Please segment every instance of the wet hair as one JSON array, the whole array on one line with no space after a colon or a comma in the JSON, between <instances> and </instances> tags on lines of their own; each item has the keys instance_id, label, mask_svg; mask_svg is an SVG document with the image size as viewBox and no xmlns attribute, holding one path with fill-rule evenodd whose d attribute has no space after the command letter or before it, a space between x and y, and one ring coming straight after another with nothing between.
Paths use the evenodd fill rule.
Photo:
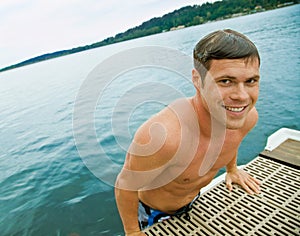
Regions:
<instances>
[{"instance_id":1,"label":"wet hair","mask_svg":"<svg viewBox=\"0 0 300 236\"><path fill-rule=\"evenodd\" d=\"M246 36L236 31L229 29L215 31L209 34L200 40L197 44L194 49L193 55L194 59L194 66L200 74L202 81L203 81L205 77L207 72L210 68L211 64L211 60L228 59L241 59L245 58L246 62L250 60L258 59L260 65L260 57L257 49L253 42L249 40Z\"/></svg>"}]
</instances>

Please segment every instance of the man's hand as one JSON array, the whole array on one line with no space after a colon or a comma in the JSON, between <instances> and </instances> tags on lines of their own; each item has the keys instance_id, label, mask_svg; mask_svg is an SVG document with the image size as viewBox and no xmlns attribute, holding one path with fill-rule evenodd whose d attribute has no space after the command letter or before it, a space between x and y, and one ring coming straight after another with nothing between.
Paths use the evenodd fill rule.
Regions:
<instances>
[{"instance_id":1,"label":"man's hand","mask_svg":"<svg viewBox=\"0 0 300 236\"><path fill-rule=\"evenodd\" d=\"M260 181L251 176L246 172L244 170L236 169L233 171L227 172L225 179L227 188L231 191L233 187L232 188L232 183L236 183L243 187L249 194L254 194L254 193L258 194L260 193L260 189L259 184L260 186Z\"/></svg>"}]
</instances>

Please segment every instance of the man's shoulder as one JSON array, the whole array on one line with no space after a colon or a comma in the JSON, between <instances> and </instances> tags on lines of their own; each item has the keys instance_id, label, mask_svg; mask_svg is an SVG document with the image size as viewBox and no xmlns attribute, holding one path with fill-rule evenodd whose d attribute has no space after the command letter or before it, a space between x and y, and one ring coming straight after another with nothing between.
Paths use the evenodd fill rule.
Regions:
<instances>
[{"instance_id":1,"label":"man's shoulder","mask_svg":"<svg viewBox=\"0 0 300 236\"><path fill-rule=\"evenodd\" d=\"M151 117L139 127L135 134L134 138L134 142L141 144L150 144L151 142L155 143L154 140L159 140L164 142L164 149L175 148L177 144L177 137L179 142L180 137L181 125L178 118L174 112L170 107L163 108L163 110Z\"/></svg>"}]
</instances>

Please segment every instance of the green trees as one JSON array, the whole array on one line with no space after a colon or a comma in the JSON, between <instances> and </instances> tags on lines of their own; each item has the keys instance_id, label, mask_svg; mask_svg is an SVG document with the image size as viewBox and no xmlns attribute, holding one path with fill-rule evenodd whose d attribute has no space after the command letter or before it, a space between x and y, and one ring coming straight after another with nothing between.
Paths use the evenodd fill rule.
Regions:
<instances>
[{"instance_id":1,"label":"green trees","mask_svg":"<svg viewBox=\"0 0 300 236\"><path fill-rule=\"evenodd\" d=\"M115 43L141 37L168 31L179 26L183 27L187 27L202 24L209 21L219 20L241 15L254 13L258 11L267 10L292 4L297 4L299 0L225 0L221 1L217 1L213 3L208 2L201 5L187 6L164 15L165 16L153 18L145 22L140 25L118 34L114 37L110 37L98 42L88 45L39 56L17 64L1 69L0 72L3 71L34 63L40 61L78 52Z\"/></svg>"},{"instance_id":2,"label":"green trees","mask_svg":"<svg viewBox=\"0 0 300 236\"><path fill-rule=\"evenodd\" d=\"M244 14L250 14L255 12L259 10L270 9L276 8L281 3L291 2L291 0L224 0L222 1L217 1L213 3L208 2L201 5L187 6L174 11L163 16L158 18L154 18L138 26L128 30L126 32L118 34L113 38L110 38L110 43L123 41L139 37L145 36L162 32L168 31L172 28L175 28L179 26L183 26L187 27L195 25L202 24L206 22L211 21L222 19L229 18L233 16ZM294 0L294 3L297 3L297 0Z\"/></svg>"}]
</instances>

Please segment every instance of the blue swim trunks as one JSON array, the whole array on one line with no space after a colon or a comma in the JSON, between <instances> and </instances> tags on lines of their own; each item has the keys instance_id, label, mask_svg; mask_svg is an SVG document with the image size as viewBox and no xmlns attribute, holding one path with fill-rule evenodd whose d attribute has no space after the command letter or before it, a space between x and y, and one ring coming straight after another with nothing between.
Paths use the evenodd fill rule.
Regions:
<instances>
[{"instance_id":1,"label":"blue swim trunks","mask_svg":"<svg viewBox=\"0 0 300 236\"><path fill-rule=\"evenodd\" d=\"M190 218L188 213L192 208L193 203L199 198L200 194L200 192L190 203L183 207L179 209L173 214L168 214L158 210L153 209L144 203L140 201L139 200L138 217L139 223L141 230L142 230L154 224L154 223L161 222L170 218L173 216L177 216L180 215L185 214L184 218L187 220L191 219Z\"/></svg>"}]
</instances>

